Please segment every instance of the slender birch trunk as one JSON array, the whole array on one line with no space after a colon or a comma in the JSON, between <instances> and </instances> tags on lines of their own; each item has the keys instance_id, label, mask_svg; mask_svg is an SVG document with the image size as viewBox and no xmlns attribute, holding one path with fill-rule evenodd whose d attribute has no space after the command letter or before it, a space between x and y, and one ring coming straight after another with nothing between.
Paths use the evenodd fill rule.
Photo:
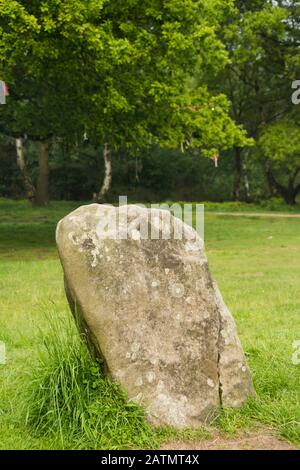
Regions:
<instances>
[{"instance_id":1,"label":"slender birch trunk","mask_svg":"<svg viewBox=\"0 0 300 470\"><path fill-rule=\"evenodd\" d=\"M37 184L36 195L36 204L42 206L49 204L49 144L45 142L38 142L38 154L39 172Z\"/></svg>"},{"instance_id":2,"label":"slender birch trunk","mask_svg":"<svg viewBox=\"0 0 300 470\"><path fill-rule=\"evenodd\" d=\"M241 148L239 147L235 147L235 176L233 192L233 197L235 201L239 201L240 199L241 188L242 168L242 163Z\"/></svg>"},{"instance_id":3,"label":"slender birch trunk","mask_svg":"<svg viewBox=\"0 0 300 470\"><path fill-rule=\"evenodd\" d=\"M19 168L21 173L26 194L27 199L32 203L36 202L35 201L35 189L30 176L28 172L25 156L23 140L22 138L18 138L17 137L16 142L17 164Z\"/></svg>"},{"instance_id":4,"label":"slender birch trunk","mask_svg":"<svg viewBox=\"0 0 300 470\"><path fill-rule=\"evenodd\" d=\"M103 181L102 186L99 193L95 195L94 196L94 200L95 199L99 202L103 202L106 198L111 186L112 176L111 150L109 144L105 142L103 151L104 169L104 177Z\"/></svg>"}]
</instances>

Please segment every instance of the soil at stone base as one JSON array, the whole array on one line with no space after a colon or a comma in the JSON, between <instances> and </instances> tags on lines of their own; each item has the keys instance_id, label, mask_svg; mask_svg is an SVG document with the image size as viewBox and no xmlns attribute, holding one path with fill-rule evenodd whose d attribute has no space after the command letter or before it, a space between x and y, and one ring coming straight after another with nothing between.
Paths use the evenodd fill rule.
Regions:
<instances>
[{"instance_id":1,"label":"soil at stone base","mask_svg":"<svg viewBox=\"0 0 300 470\"><path fill-rule=\"evenodd\" d=\"M254 432L240 434L230 438L223 435L214 433L213 437L208 439L188 441L172 441L163 445L162 450L296 450L297 448L292 444L280 438L276 437L274 433L267 429Z\"/></svg>"}]
</instances>

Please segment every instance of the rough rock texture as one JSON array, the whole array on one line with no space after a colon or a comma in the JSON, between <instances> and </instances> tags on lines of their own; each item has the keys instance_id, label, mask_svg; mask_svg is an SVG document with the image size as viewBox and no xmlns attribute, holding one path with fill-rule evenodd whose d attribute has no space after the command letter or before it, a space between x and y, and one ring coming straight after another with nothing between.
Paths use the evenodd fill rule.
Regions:
<instances>
[{"instance_id":1,"label":"rough rock texture","mask_svg":"<svg viewBox=\"0 0 300 470\"><path fill-rule=\"evenodd\" d=\"M154 425L170 425L178 428L195 427L211 419L221 404L234 407L240 406L253 391L251 378L237 333L235 323L221 296L217 286L211 277L202 241L193 229L168 213L157 209L143 209L137 206L123 206L116 208L105 205L93 204L79 208L60 221L57 227L57 244L64 271L67 296L72 310L88 337L88 341L105 361L107 373L127 391L128 397L144 407L148 417ZM180 229L184 229L184 239L176 239ZM147 239L147 229L159 239Z\"/></svg>"}]
</instances>

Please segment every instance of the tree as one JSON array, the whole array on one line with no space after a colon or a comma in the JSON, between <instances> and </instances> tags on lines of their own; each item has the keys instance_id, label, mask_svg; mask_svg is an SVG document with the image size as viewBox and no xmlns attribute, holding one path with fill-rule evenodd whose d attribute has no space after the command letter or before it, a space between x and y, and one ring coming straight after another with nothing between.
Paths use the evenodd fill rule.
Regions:
<instances>
[{"instance_id":1,"label":"tree","mask_svg":"<svg viewBox=\"0 0 300 470\"><path fill-rule=\"evenodd\" d=\"M76 104L83 103L76 99L80 91L80 75L76 75L76 70L80 68L80 62L77 58L68 57L70 50L67 45L52 34L53 26L48 18L46 2L29 2L3 1L0 6L0 46L4 52L1 61L1 74L5 76L10 86L10 97L7 104L0 109L0 132L5 135L16 138L18 161L23 177L24 184L29 200L42 206L49 201L48 186L49 167L48 160L49 143L56 138L74 140L79 132L83 133L83 127L80 118L80 110ZM30 178L26 169L26 162L23 141L25 139L36 143L39 166L39 174L36 187L28 191L28 185ZM76 80L72 79L75 73Z\"/></svg>"},{"instance_id":2,"label":"tree","mask_svg":"<svg viewBox=\"0 0 300 470\"><path fill-rule=\"evenodd\" d=\"M277 122L265 128L259 140L259 145L263 153L267 159L267 175L273 185L279 194L283 197L287 204L295 205L297 196L300 192L300 127L298 123L290 119L286 119Z\"/></svg>"},{"instance_id":3,"label":"tree","mask_svg":"<svg viewBox=\"0 0 300 470\"><path fill-rule=\"evenodd\" d=\"M161 146L177 146L188 141L190 145L198 145L207 154L212 154L220 146L228 147L236 142L241 146L245 144L244 134L228 117L228 103L223 96L213 96L204 82L198 86L196 92L189 82L197 64L201 67L203 77L207 71L220 69L226 62L226 52L217 34L223 14L229 11L233 2L196 0L154 0L124 2L119 0L81 0L19 1L3 0L0 6L0 21L1 29L0 46L3 52L0 68L1 73L11 87L12 97L5 113L3 130L8 133L27 134L33 140L47 142L53 137L73 140L82 139L84 131L95 145L102 145L106 167L105 183L96 197L102 201L109 187L111 171L110 153L119 148L142 148L158 142ZM46 148L41 147L43 156ZM14 118L8 123L8 116ZM216 101L216 107L210 105Z\"/></svg>"},{"instance_id":4,"label":"tree","mask_svg":"<svg viewBox=\"0 0 300 470\"><path fill-rule=\"evenodd\" d=\"M220 84L217 89L224 92L229 98L232 104L232 112L231 117L246 128L248 134L257 143L265 127L289 114L291 110L290 88L289 84L296 78L299 68L299 2L263 0L239 1L235 2L235 10L226 20L226 24L222 31L221 37L227 48L229 54L230 62L225 71L219 78ZM236 166L236 171L233 195L236 200L241 198L241 181L245 160L249 152L237 146L234 150ZM266 173L268 176L268 158L263 158Z\"/></svg>"}]
</instances>

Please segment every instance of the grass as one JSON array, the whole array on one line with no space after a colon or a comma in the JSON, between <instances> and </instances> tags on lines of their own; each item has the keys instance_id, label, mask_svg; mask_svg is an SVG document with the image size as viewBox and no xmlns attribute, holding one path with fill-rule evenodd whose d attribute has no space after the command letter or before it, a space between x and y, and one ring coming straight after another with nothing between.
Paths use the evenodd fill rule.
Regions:
<instances>
[{"instance_id":1,"label":"grass","mask_svg":"<svg viewBox=\"0 0 300 470\"><path fill-rule=\"evenodd\" d=\"M0 200L0 341L5 342L7 350L7 365L0 365L0 449L107 448L157 448L166 439L198 439L209 436L210 430L176 433L170 429L153 430L145 421L141 409L127 402L123 394L105 379L88 353L71 320L64 293L62 273L54 242L54 233L57 220L76 207L76 203L52 203L48 209L29 208L25 202ZM237 322L240 335L254 379L257 397L240 410L223 410L213 425L229 435L261 425L268 425L300 448L300 366L292 365L293 342L300 339L300 219L291 219L218 216L212 213L206 213L206 246L212 271Z\"/></svg>"},{"instance_id":2,"label":"grass","mask_svg":"<svg viewBox=\"0 0 300 470\"><path fill-rule=\"evenodd\" d=\"M293 213L300 214L300 206L299 201L297 205L292 206L285 204L282 200L277 198L267 200L263 200L260 202L255 203L233 202L226 202L222 203L212 202L204 202L206 211L235 212L253 212L255 213L264 212Z\"/></svg>"},{"instance_id":3,"label":"grass","mask_svg":"<svg viewBox=\"0 0 300 470\"><path fill-rule=\"evenodd\" d=\"M297 204L292 206L285 204L283 200L278 198L272 198L274 199L263 200L259 202L253 202L249 203L229 201L230 202L218 202L202 201L198 201L199 204L204 204L206 212L239 212L246 213L250 212L255 213L283 213L300 214L300 205L299 200ZM168 201L169 204L172 205L173 201ZM180 204L184 204L184 202L180 202Z\"/></svg>"}]
</instances>

